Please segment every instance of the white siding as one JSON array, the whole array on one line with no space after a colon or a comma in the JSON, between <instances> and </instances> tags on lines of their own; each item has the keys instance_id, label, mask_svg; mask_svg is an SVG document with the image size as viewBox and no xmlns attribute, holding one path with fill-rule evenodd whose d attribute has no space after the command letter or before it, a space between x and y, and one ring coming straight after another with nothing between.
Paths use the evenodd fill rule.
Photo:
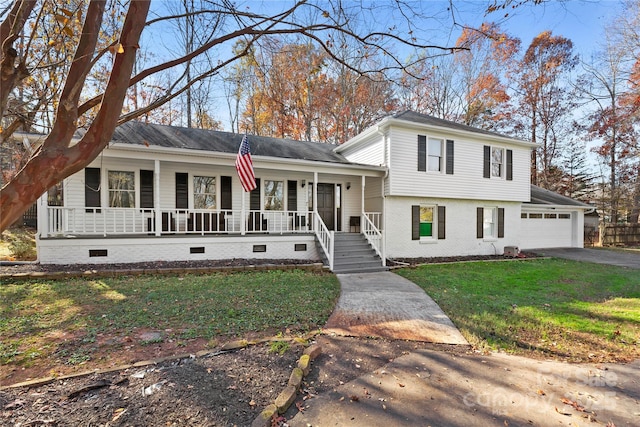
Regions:
<instances>
[{"instance_id":1,"label":"white siding","mask_svg":"<svg viewBox=\"0 0 640 427\"><path fill-rule=\"evenodd\" d=\"M365 197L365 212L383 212L382 184L382 178L366 178Z\"/></svg>"},{"instance_id":2,"label":"white siding","mask_svg":"<svg viewBox=\"0 0 640 427\"><path fill-rule=\"evenodd\" d=\"M483 147L490 144L478 141L451 137L445 134L429 133L393 127L390 132L389 194L396 196L416 196L459 199L494 200L515 201L528 201L530 196L529 164L530 152L526 147L498 143L491 145L513 150L513 181L508 181L504 178L483 178ZM421 134L438 138L454 140L454 175L448 175L443 172L418 172L417 167L417 134Z\"/></svg>"},{"instance_id":3,"label":"white siding","mask_svg":"<svg viewBox=\"0 0 640 427\"><path fill-rule=\"evenodd\" d=\"M451 256L486 255L502 254L505 246L519 246L520 236L520 204L513 202L498 202L487 200L460 200L425 198L393 197L387 197L384 224L386 243L386 254L388 258L444 257ZM410 208L414 205L446 206L446 238L441 240L436 239L429 242L424 242L417 240L412 240L412 213ZM504 238L484 239L476 237L476 211L477 207L496 207L505 209Z\"/></svg>"},{"instance_id":4,"label":"white siding","mask_svg":"<svg viewBox=\"0 0 640 427\"><path fill-rule=\"evenodd\" d=\"M386 164L384 157L384 139L382 135L376 133L365 139L353 147L349 147L341 154L350 161L354 163L379 166Z\"/></svg>"}]
</instances>

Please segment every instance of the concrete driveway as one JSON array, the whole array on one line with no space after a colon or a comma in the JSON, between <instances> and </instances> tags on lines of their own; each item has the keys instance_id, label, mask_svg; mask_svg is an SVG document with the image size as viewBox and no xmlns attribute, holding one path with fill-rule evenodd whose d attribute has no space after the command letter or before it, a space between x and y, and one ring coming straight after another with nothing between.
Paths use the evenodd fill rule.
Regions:
<instances>
[{"instance_id":1,"label":"concrete driveway","mask_svg":"<svg viewBox=\"0 0 640 427\"><path fill-rule=\"evenodd\" d=\"M635 269L640 269L640 251L622 251L602 249L582 248L554 248L550 249L545 249L531 250L531 252L546 256L567 259L571 260L613 265Z\"/></svg>"}]
</instances>

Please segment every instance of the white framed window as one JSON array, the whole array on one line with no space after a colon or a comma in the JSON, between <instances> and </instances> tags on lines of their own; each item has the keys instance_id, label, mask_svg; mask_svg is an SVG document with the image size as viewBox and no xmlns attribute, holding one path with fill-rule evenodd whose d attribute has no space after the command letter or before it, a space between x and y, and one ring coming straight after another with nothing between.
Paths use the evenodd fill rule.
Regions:
<instances>
[{"instance_id":1,"label":"white framed window","mask_svg":"<svg viewBox=\"0 0 640 427\"><path fill-rule=\"evenodd\" d=\"M503 166L504 162L504 149L497 147L491 147L491 177L502 177L504 170Z\"/></svg>"},{"instance_id":2,"label":"white framed window","mask_svg":"<svg viewBox=\"0 0 640 427\"><path fill-rule=\"evenodd\" d=\"M217 206L216 201L216 178L208 176L193 176L194 209L216 209Z\"/></svg>"},{"instance_id":3,"label":"white framed window","mask_svg":"<svg viewBox=\"0 0 640 427\"><path fill-rule=\"evenodd\" d=\"M441 172L443 168L443 147L444 141L440 139L428 137L427 154L427 170L434 172Z\"/></svg>"},{"instance_id":4,"label":"white framed window","mask_svg":"<svg viewBox=\"0 0 640 427\"><path fill-rule=\"evenodd\" d=\"M135 173L132 171L108 171L108 185L109 207L135 208Z\"/></svg>"},{"instance_id":5,"label":"white framed window","mask_svg":"<svg viewBox=\"0 0 640 427\"><path fill-rule=\"evenodd\" d=\"M483 239L493 239L497 238L497 225L496 227L497 219L497 207L484 207L483 212Z\"/></svg>"},{"instance_id":6,"label":"white framed window","mask_svg":"<svg viewBox=\"0 0 640 427\"><path fill-rule=\"evenodd\" d=\"M421 172L435 172L440 173L453 174L454 164L454 141L440 138L429 137L425 135L418 135L417 158L417 170Z\"/></svg>"},{"instance_id":7,"label":"white framed window","mask_svg":"<svg viewBox=\"0 0 640 427\"><path fill-rule=\"evenodd\" d=\"M433 205L426 204L422 205L411 205L411 239L425 243L435 243L446 238L446 207L443 205Z\"/></svg>"},{"instance_id":8,"label":"white framed window","mask_svg":"<svg viewBox=\"0 0 640 427\"><path fill-rule=\"evenodd\" d=\"M435 206L425 206L421 205L420 208L419 219L420 217L419 231L420 241L429 241L433 240L437 236L436 229L436 216L437 210Z\"/></svg>"},{"instance_id":9,"label":"white framed window","mask_svg":"<svg viewBox=\"0 0 640 427\"><path fill-rule=\"evenodd\" d=\"M264 187L264 210L275 210L280 211L284 210L284 181L265 180Z\"/></svg>"}]
</instances>

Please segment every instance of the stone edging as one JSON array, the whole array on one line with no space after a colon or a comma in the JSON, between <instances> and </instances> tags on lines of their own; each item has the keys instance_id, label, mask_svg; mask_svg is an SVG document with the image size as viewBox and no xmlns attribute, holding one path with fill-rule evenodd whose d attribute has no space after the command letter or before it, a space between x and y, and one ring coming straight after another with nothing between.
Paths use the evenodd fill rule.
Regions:
<instances>
[{"instance_id":1,"label":"stone edging","mask_svg":"<svg viewBox=\"0 0 640 427\"><path fill-rule=\"evenodd\" d=\"M130 269L106 270L68 271L44 272L31 272L7 274L0 274L0 279L27 280L37 279L46 280L53 280L73 278L92 278L117 277L125 275L134 276L150 274L202 274L232 272L255 271L280 270L293 270L298 269L312 271L322 271L328 269L321 263L313 263L309 264L291 264L281 265L275 264L217 267L168 268Z\"/></svg>"},{"instance_id":2,"label":"stone edging","mask_svg":"<svg viewBox=\"0 0 640 427\"><path fill-rule=\"evenodd\" d=\"M251 427L268 427L272 426L272 421L275 416L285 413L295 400L303 379L309 373L311 362L317 358L322 352L321 346L317 344L313 344L305 349L302 356L298 359L297 366L292 371L286 387L278 396L273 403L267 406L253 422Z\"/></svg>"}]
</instances>

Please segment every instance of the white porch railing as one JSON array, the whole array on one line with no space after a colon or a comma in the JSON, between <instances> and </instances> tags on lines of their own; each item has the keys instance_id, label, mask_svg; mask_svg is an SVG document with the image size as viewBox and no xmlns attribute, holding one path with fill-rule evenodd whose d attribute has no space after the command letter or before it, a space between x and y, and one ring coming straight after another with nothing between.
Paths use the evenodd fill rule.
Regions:
<instances>
[{"instance_id":1,"label":"white porch railing","mask_svg":"<svg viewBox=\"0 0 640 427\"><path fill-rule=\"evenodd\" d=\"M54 235L101 235L106 236L110 234L143 234L152 231L148 229L149 220L154 217L154 210L150 209L112 208L105 209L101 208L81 208L47 207L46 228L43 232L44 237Z\"/></svg>"},{"instance_id":2,"label":"white porch railing","mask_svg":"<svg viewBox=\"0 0 640 427\"><path fill-rule=\"evenodd\" d=\"M156 224L156 209L115 208L71 208L46 206L45 230L41 230L42 237L77 235L136 235L159 234L228 234L245 232L250 233L307 233L311 231L308 211L262 211L161 209L159 213L160 224Z\"/></svg>"},{"instance_id":3,"label":"white porch railing","mask_svg":"<svg viewBox=\"0 0 640 427\"><path fill-rule=\"evenodd\" d=\"M366 212L362 214L362 232L375 251L380 257L382 261L382 265L385 266L386 262L384 246L384 241L382 237L382 232L379 228L381 223L381 213L375 212Z\"/></svg>"},{"instance_id":4,"label":"white porch railing","mask_svg":"<svg viewBox=\"0 0 640 427\"><path fill-rule=\"evenodd\" d=\"M320 245L324 252L327 258L329 265L329 269L333 271L334 261L334 231L330 231L326 226L317 212L313 212L313 228Z\"/></svg>"}]
</instances>

